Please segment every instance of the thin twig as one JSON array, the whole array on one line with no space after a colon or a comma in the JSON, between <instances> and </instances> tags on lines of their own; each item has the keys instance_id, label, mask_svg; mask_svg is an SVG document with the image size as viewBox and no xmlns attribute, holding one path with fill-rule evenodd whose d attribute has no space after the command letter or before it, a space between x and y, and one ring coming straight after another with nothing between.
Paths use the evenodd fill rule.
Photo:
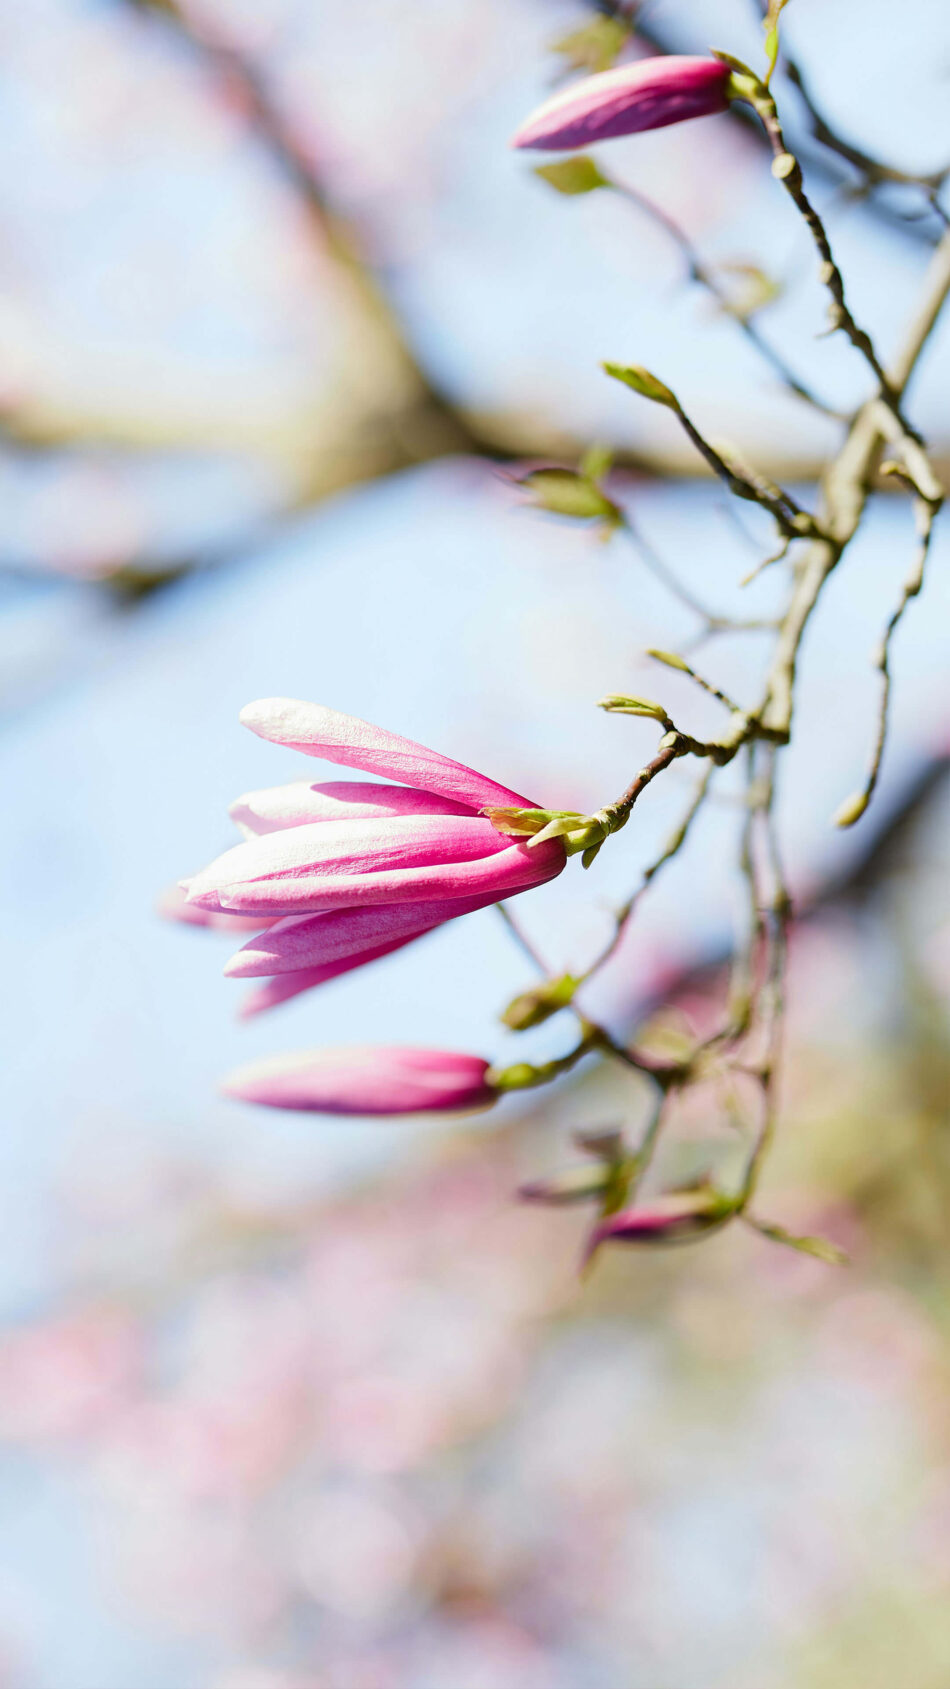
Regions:
<instances>
[{"instance_id":1,"label":"thin twig","mask_svg":"<svg viewBox=\"0 0 950 1689\"><path fill-rule=\"evenodd\" d=\"M752 318L736 311L727 291L720 282L713 269L705 263L688 234L663 208L638 189L609 177L611 185L620 195L646 214L672 238L685 258L690 278L709 292L721 309L735 324L748 341L794 394L818 410L840 420L840 412L816 395L794 371L782 355L761 332Z\"/></svg>"},{"instance_id":2,"label":"thin twig","mask_svg":"<svg viewBox=\"0 0 950 1689\"><path fill-rule=\"evenodd\" d=\"M804 633L825 583L837 565L861 522L873 474L887 430L882 427L881 407L875 399L864 406L856 416L842 449L824 476L820 518L825 537L809 546L783 619L771 664L759 720L775 737L787 739L791 729L797 659ZM903 395L950 291L950 230L934 253L925 280L922 297L891 367L890 380L895 393Z\"/></svg>"},{"instance_id":3,"label":"thin twig","mask_svg":"<svg viewBox=\"0 0 950 1689\"><path fill-rule=\"evenodd\" d=\"M749 90L748 98L761 119L773 152L773 174L786 190L809 229L820 259L819 277L831 296L830 324L833 329L841 329L863 357L878 381L881 397L893 412L905 432L914 432L902 414L899 389L893 386L868 333L856 321L847 302L843 277L835 259L823 221L805 192L803 174L797 157L789 150L773 96L760 82Z\"/></svg>"},{"instance_id":4,"label":"thin twig","mask_svg":"<svg viewBox=\"0 0 950 1689\"><path fill-rule=\"evenodd\" d=\"M775 622L766 618L733 618L723 613L712 610L686 586L633 522L626 512L618 527L636 548L645 565L679 601L703 622L707 633L768 630L775 628Z\"/></svg>"},{"instance_id":5,"label":"thin twig","mask_svg":"<svg viewBox=\"0 0 950 1689\"><path fill-rule=\"evenodd\" d=\"M659 855L644 871L641 883L618 910L615 919L615 929L607 945L582 974L579 983L585 983L593 977L615 952L640 901L656 876L678 853L684 845L693 822L704 802L715 770L715 765L710 763L703 773L689 806L679 824L667 840Z\"/></svg>"},{"instance_id":6,"label":"thin twig","mask_svg":"<svg viewBox=\"0 0 950 1689\"><path fill-rule=\"evenodd\" d=\"M790 538L815 538L820 531L814 517L802 508L791 495L729 461L705 438L677 401L676 413L683 429L707 464L736 497L759 505L772 516L782 534Z\"/></svg>"},{"instance_id":7,"label":"thin twig","mask_svg":"<svg viewBox=\"0 0 950 1689\"><path fill-rule=\"evenodd\" d=\"M840 824L849 824L865 812L877 786L881 770L888 731L891 689L890 653L891 641L909 604L922 590L935 522L940 505L917 497L915 501L918 536L918 543L912 565L904 582L898 602L887 623L875 655L874 664L881 676L876 734L867 776L863 788L844 807L847 813Z\"/></svg>"}]
</instances>

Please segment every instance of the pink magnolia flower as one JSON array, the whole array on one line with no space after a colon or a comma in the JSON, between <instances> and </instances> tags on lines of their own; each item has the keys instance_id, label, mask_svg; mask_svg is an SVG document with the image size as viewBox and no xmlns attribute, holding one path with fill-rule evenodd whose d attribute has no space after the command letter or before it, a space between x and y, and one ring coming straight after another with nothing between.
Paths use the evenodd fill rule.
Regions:
<instances>
[{"instance_id":1,"label":"pink magnolia flower","mask_svg":"<svg viewBox=\"0 0 950 1689\"><path fill-rule=\"evenodd\" d=\"M299 751L402 782L296 783L244 795L231 810L246 839L184 884L185 896L178 917L223 924L222 917L267 929L233 958L226 971L233 977L272 979L254 995L245 1012L255 1013L406 944L436 926L553 878L565 864L565 847L559 838L532 845L500 833L482 811L491 807L534 807L531 801L457 762L360 720L308 703L270 698L242 710L241 721L263 737Z\"/></svg>"},{"instance_id":2,"label":"pink magnolia flower","mask_svg":"<svg viewBox=\"0 0 950 1689\"><path fill-rule=\"evenodd\" d=\"M533 112L516 133L511 144L516 148L555 151L575 148L724 111L729 103L727 87L731 74L729 67L717 60L701 56L673 55L642 59L587 78L558 92Z\"/></svg>"},{"instance_id":3,"label":"pink magnolia flower","mask_svg":"<svg viewBox=\"0 0 950 1689\"><path fill-rule=\"evenodd\" d=\"M357 1047L311 1051L276 1057L241 1068L223 1084L226 1096L279 1108L343 1115L398 1115L434 1111L462 1111L485 1108L496 1100L497 1092L485 1081L489 1063L472 1055L409 1047Z\"/></svg>"}]
</instances>

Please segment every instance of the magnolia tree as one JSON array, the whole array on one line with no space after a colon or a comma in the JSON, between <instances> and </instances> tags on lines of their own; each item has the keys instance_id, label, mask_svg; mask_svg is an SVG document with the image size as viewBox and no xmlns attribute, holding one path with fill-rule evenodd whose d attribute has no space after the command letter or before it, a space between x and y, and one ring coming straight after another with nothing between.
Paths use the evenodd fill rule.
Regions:
<instances>
[{"instance_id":1,"label":"magnolia tree","mask_svg":"<svg viewBox=\"0 0 950 1689\"><path fill-rule=\"evenodd\" d=\"M767 136L776 191L787 194L813 241L820 284L828 291L828 330L846 337L867 371L867 397L851 416L835 412L842 436L812 506L709 440L659 374L638 365L605 363L606 376L628 387L634 401L666 407L731 496L759 507L774 528L775 546L759 567L784 559L791 580L784 611L772 623L715 616L687 596L669 567L665 578L701 615L705 634L754 632L772 642L763 685L756 697L736 698L709 683L684 653L654 650L651 657L712 695L722 708L722 732L700 741L681 729L661 702L638 696L605 696L602 709L656 721L656 753L596 813L553 811L436 751L320 705L279 698L250 703L241 718L267 740L378 778L315 784L308 780L245 795L231 812L245 840L188 881L169 911L185 921L252 932L225 970L235 978L261 980L244 1011L256 1014L388 954L446 922L493 904L539 971L538 984L503 1008L503 1023L519 1032L569 1008L579 1029L572 1047L556 1060L493 1067L486 1055L416 1047L347 1048L282 1055L239 1071L226 1081L227 1094L263 1105L338 1115L394 1115L486 1109L510 1092L549 1085L587 1056L616 1063L646 1080L654 1094L652 1113L638 1143L615 1131L577 1133L580 1164L521 1190L527 1202L590 1205L588 1257L606 1243L653 1245L697 1240L740 1220L774 1239L834 1260L838 1251L821 1239L792 1236L759 1213L756 1192L775 1129L788 931L792 915L774 800L780 761L795 732L798 653L828 581L860 527L875 478L889 475L908 498L917 541L908 536L908 572L872 659L880 673L878 720L868 722L869 762L863 781L842 803L833 821L844 829L858 821L872 800L887 742L893 632L920 589L943 492L908 404L908 386L950 289L950 231L942 236L893 360L887 365L849 305L845 279L786 138L770 82L780 55L780 0L771 0L765 19L765 62L756 69L719 50L707 57L663 55L600 69L567 86L524 120L513 146L567 156L539 166L538 175L566 197L616 187L604 167L579 148L743 107ZM645 895L702 821L719 769L740 767L744 815L738 865L748 890L747 917L716 1024L672 1055L656 1049L642 1027L622 1039L587 1014L584 988L612 956ZM520 929L510 901L564 872L575 856L587 870L629 822L648 787L681 761L696 765L698 782L679 824L619 911L608 943L578 974L552 976ZM744 1152L738 1175L709 1178L643 1198L640 1191L676 1099L711 1080L739 1103ZM564 516L630 532L630 521L608 481L611 459L595 446L576 469L539 465L518 476L536 504ZM849 147L812 105L815 132L861 169L868 183L901 181L939 214L939 178L910 176ZM794 350L771 347L750 315L738 315L739 325L789 389L827 416L829 408L794 370ZM584 35L586 61L609 66L630 33L621 8ZM720 283L667 212L635 196L684 249L692 276L721 300Z\"/></svg>"}]
</instances>

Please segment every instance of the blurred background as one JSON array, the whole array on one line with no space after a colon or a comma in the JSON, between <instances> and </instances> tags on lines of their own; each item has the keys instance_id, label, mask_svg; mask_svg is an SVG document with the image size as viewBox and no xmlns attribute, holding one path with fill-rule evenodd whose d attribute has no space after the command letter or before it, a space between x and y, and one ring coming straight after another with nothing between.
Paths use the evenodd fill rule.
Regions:
<instances>
[{"instance_id":1,"label":"blurred background","mask_svg":"<svg viewBox=\"0 0 950 1689\"><path fill-rule=\"evenodd\" d=\"M631 544L533 510L515 480L529 462L573 462L594 441L616 449L611 489L654 552L714 609L768 619L788 591L781 565L740 589L770 539L756 515L730 509L668 417L601 376L601 359L646 363L675 388L702 426L806 497L841 428L788 393L738 329L744 312L834 409L866 393L861 362L825 326L812 257L752 129L728 116L615 143L603 163L685 228L733 302L718 310L658 221L619 195L557 196L506 143L518 121L601 41L581 0L0 0L0 755L3 759L4 1105L0 1152L0 1680L1 1689L788 1689L943 1689L950 1680L950 1214L947 536L895 642L893 732L873 809L850 834L829 822L866 767L877 697L871 655L913 555L908 503L883 491L823 600L804 651L799 731L783 776L781 816L797 905L781 1130L759 1203L770 1220L835 1239L852 1265L831 1269L734 1227L692 1251L606 1253L582 1281L579 1218L517 1207L517 1183L565 1165L576 1128L643 1125L649 1101L629 1076L582 1069L542 1099L510 1101L474 1126L331 1121L259 1111L216 1096L220 1075L246 1059L326 1043L401 1041L540 1060L571 1044L567 1014L517 1040L497 1017L532 972L491 909L249 1023L235 1018L244 988L219 976L233 941L159 920L161 890L233 842L225 808L242 791L301 776L300 760L241 731L240 705L271 693L315 699L432 744L547 804L591 811L620 792L656 741L651 725L597 712L604 691L657 691L643 648L688 643L698 624ZM780 81L779 96L862 319L893 349L950 206L950 32L943 0L793 0L784 36L822 113L851 145L908 178L879 181L818 142L799 89ZM727 780L685 852L645 902L589 1004L619 1031L667 995L673 1019L701 1025L733 941L737 813ZM675 769L589 876L570 871L518 908L553 970L583 967L685 804L690 782ZM650 0L633 51L725 49L759 63L760 25L746 0ZM911 411L950 472L950 329L942 326L914 382ZM730 692L753 695L768 638L748 633L707 642L702 667ZM680 1170L716 1153L729 1123L686 1119L669 1153ZM662 696L696 733L714 720L667 676Z\"/></svg>"}]
</instances>

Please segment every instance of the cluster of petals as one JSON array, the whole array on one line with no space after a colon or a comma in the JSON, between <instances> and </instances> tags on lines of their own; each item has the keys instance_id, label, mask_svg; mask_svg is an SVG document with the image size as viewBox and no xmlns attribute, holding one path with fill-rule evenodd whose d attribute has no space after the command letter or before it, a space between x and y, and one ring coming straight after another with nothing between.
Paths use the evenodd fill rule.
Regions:
<instances>
[{"instance_id":1,"label":"cluster of petals","mask_svg":"<svg viewBox=\"0 0 950 1689\"><path fill-rule=\"evenodd\" d=\"M438 753L358 719L313 704L278 698L251 703L240 715L245 726L269 741L382 778L371 781L314 783L304 780L244 795L230 811L245 840L182 885L183 897L165 911L196 924L242 928L256 933L226 966L228 976L267 981L252 997L244 1013L265 1009L396 949L449 920L545 882L561 871L566 856L560 839L530 847L497 831L483 811L494 806L532 807L531 800Z\"/></svg>"},{"instance_id":2,"label":"cluster of petals","mask_svg":"<svg viewBox=\"0 0 950 1689\"><path fill-rule=\"evenodd\" d=\"M704 56L672 55L641 59L586 78L563 89L538 107L519 128L511 143L515 148L553 151L568 150L725 111L729 103L730 68L719 60Z\"/></svg>"}]
</instances>

